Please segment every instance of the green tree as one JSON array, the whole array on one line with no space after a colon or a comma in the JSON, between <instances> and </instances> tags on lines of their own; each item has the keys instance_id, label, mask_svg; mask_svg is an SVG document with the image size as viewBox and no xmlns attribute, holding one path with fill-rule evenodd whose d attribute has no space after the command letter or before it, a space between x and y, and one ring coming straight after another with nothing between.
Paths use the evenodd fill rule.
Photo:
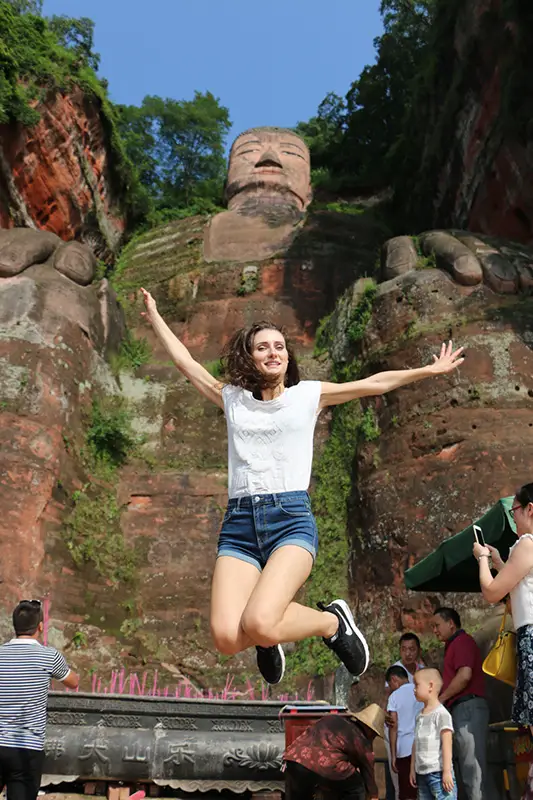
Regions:
<instances>
[{"instance_id":1,"label":"green tree","mask_svg":"<svg viewBox=\"0 0 533 800\"><path fill-rule=\"evenodd\" d=\"M43 0L6 0L13 8L17 14L32 14L37 16L41 16L42 10Z\"/></svg>"},{"instance_id":2,"label":"green tree","mask_svg":"<svg viewBox=\"0 0 533 800\"><path fill-rule=\"evenodd\" d=\"M131 160L139 165L141 180L149 189L157 208L186 208L197 202L220 203L225 171L224 142L230 127L229 112L211 92L202 93L196 92L193 101L166 99L155 96L146 96L140 109L133 107L120 107L120 128Z\"/></svg>"},{"instance_id":3,"label":"green tree","mask_svg":"<svg viewBox=\"0 0 533 800\"><path fill-rule=\"evenodd\" d=\"M375 64L366 67L347 93L347 115L346 134L343 144L350 171L358 174L364 183L385 184L391 179L389 154L403 131L404 120L412 101L415 81L423 59L431 26L432 12L437 0L383 0L380 7L384 24L384 34L375 40L377 55Z\"/></svg>"},{"instance_id":4,"label":"green tree","mask_svg":"<svg viewBox=\"0 0 533 800\"><path fill-rule=\"evenodd\" d=\"M76 18L72 18L65 15L58 16L54 15L48 21L49 27L55 34L61 46L73 51L79 59L81 63L86 65L97 71L99 66L100 58L99 54L93 51L94 39L94 22L90 19L86 17Z\"/></svg>"},{"instance_id":5,"label":"green tree","mask_svg":"<svg viewBox=\"0 0 533 800\"><path fill-rule=\"evenodd\" d=\"M156 138L152 119L148 116L144 107L117 105L115 109L117 113L119 131L129 157L131 161L135 165L141 184L151 192L158 182L157 161L155 152L156 144Z\"/></svg>"},{"instance_id":6,"label":"green tree","mask_svg":"<svg viewBox=\"0 0 533 800\"><path fill-rule=\"evenodd\" d=\"M310 147L314 166L326 170L338 185L352 188L356 185L376 187L390 183L393 162L391 155L398 140L402 136L405 118L413 101L414 87L426 54L437 0L382 0L380 8L384 26L383 34L375 39L376 59L374 64L366 66L358 78L352 84L344 100L335 95L328 94L319 108L318 114L309 121L298 125L298 130L307 140Z\"/></svg>"},{"instance_id":7,"label":"green tree","mask_svg":"<svg viewBox=\"0 0 533 800\"><path fill-rule=\"evenodd\" d=\"M335 156L343 140L346 120L346 101L335 93L329 92L319 106L317 114L308 121L298 123L296 130L305 140L310 149L312 156L313 169L315 173L323 170L330 171L335 160Z\"/></svg>"}]
</instances>

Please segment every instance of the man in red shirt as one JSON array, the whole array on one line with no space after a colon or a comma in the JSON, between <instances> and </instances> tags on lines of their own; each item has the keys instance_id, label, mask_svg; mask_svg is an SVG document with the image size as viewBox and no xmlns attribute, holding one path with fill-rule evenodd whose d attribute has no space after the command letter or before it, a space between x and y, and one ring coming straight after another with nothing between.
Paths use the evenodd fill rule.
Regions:
<instances>
[{"instance_id":1,"label":"man in red shirt","mask_svg":"<svg viewBox=\"0 0 533 800\"><path fill-rule=\"evenodd\" d=\"M374 775L374 759L372 741L377 736L384 737L384 711L374 703L366 708L349 716L331 713L327 714L300 734L285 752L287 783L287 797L291 800L309 800L317 787L327 788L334 793L335 800L378 800L378 792Z\"/></svg>"},{"instance_id":2,"label":"man in red shirt","mask_svg":"<svg viewBox=\"0 0 533 800\"><path fill-rule=\"evenodd\" d=\"M443 671L443 686L439 699L451 712L454 728L454 756L468 800L488 800L486 777L487 773L487 744L489 717L489 709L485 697L485 684L480 651L474 639L461 628L460 615L453 608L441 607L435 611L433 619L434 631L438 639L445 643L445 649Z\"/></svg>"}]
</instances>

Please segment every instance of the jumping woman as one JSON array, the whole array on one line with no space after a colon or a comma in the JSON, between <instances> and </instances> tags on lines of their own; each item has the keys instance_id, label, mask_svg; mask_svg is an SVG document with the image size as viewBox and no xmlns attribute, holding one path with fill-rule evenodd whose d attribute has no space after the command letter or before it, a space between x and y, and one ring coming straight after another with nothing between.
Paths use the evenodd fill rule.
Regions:
<instances>
[{"instance_id":1,"label":"jumping woman","mask_svg":"<svg viewBox=\"0 0 533 800\"><path fill-rule=\"evenodd\" d=\"M449 373L462 363L462 348L452 352L452 343L443 345L433 364L421 368L379 373L365 379L341 384L300 380L296 358L281 328L266 320L236 332L225 349L224 361L227 383L223 384L198 363L161 318L151 295L142 288L147 318L180 372L207 398L224 410L228 433L228 504L220 533L211 593L211 631L218 651L229 656L255 645L259 670L268 684L280 683L286 662L281 644L319 635L355 677L363 673L369 664L368 646L345 600L337 599L317 611L292 601L310 574L318 544L317 528L307 491L311 474L314 428L321 409L366 396L379 395L427 377Z\"/></svg>"}]
</instances>

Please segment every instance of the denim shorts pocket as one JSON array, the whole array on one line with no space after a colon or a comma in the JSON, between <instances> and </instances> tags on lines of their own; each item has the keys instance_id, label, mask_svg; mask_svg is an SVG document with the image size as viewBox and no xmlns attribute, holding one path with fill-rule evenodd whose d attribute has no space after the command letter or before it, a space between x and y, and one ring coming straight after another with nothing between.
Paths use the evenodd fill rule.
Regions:
<instances>
[{"instance_id":1,"label":"denim shorts pocket","mask_svg":"<svg viewBox=\"0 0 533 800\"><path fill-rule=\"evenodd\" d=\"M224 524L230 521L234 514L237 509L237 508L236 504L235 506L228 506L225 511L222 524Z\"/></svg>"},{"instance_id":2,"label":"denim shorts pocket","mask_svg":"<svg viewBox=\"0 0 533 800\"><path fill-rule=\"evenodd\" d=\"M311 515L311 509L309 501L303 500L289 500L287 499L279 502L278 507L282 513L289 517L301 517L303 516L307 517Z\"/></svg>"}]
</instances>

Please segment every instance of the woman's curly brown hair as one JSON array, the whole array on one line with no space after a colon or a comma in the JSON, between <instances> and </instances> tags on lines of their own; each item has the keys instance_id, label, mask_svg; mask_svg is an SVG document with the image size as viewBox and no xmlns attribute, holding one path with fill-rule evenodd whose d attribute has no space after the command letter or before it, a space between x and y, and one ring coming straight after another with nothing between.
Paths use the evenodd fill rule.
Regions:
<instances>
[{"instance_id":1,"label":"woman's curly brown hair","mask_svg":"<svg viewBox=\"0 0 533 800\"><path fill-rule=\"evenodd\" d=\"M231 338L225 347L221 358L226 380L232 385L257 393L261 390L277 384L277 378L270 379L259 372L255 364L252 353L254 338L259 331L266 330L275 330L283 334L288 355L288 365L283 384L288 387L298 384L300 380L299 371L295 355L291 344L287 339L284 329L273 322L262 320L249 327L238 330Z\"/></svg>"}]
</instances>

